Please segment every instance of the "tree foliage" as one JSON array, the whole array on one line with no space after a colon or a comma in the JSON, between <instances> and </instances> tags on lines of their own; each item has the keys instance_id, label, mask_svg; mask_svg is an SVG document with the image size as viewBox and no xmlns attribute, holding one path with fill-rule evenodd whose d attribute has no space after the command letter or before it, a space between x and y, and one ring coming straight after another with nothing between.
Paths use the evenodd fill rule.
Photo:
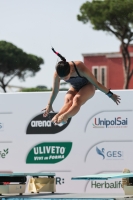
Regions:
<instances>
[{"instance_id":1,"label":"tree foliage","mask_svg":"<svg viewBox=\"0 0 133 200\"><path fill-rule=\"evenodd\" d=\"M6 88L12 79L17 76L19 79L24 80L29 76L35 76L35 75L40 69L40 65L44 63L43 59L34 55L25 53L23 50L17 47L11 43L4 41L0 41L0 86L6 93Z\"/></svg>"},{"instance_id":2,"label":"tree foliage","mask_svg":"<svg viewBox=\"0 0 133 200\"><path fill-rule=\"evenodd\" d=\"M128 89L129 83L133 74L133 70L131 70L131 62L130 55L128 49L129 44L130 44L133 39L133 0L101 0L97 1L93 0L92 2L87 1L87 2L83 4L80 8L80 14L76 16L78 20L81 21L86 24L86 23L90 22L92 25L93 29L97 30L101 30L112 33L113 34L119 39L121 43L122 53L123 62L124 76L124 88Z\"/></svg>"},{"instance_id":3,"label":"tree foliage","mask_svg":"<svg viewBox=\"0 0 133 200\"><path fill-rule=\"evenodd\" d=\"M52 91L52 88L48 89L48 88L43 89L45 88L40 88L37 87L33 88L25 88L20 90L20 92L45 92ZM59 91L68 91L68 89L66 88L60 88Z\"/></svg>"},{"instance_id":4,"label":"tree foliage","mask_svg":"<svg viewBox=\"0 0 133 200\"><path fill-rule=\"evenodd\" d=\"M51 89L46 89L48 88L45 89L36 87L34 88L25 88L19 91L22 92L45 92L53 90Z\"/></svg>"}]
</instances>

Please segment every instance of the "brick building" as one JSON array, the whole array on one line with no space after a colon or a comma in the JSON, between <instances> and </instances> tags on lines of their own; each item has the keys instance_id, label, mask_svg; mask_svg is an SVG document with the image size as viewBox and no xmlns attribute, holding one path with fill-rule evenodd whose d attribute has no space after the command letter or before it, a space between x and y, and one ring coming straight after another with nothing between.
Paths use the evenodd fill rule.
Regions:
<instances>
[{"instance_id":1,"label":"brick building","mask_svg":"<svg viewBox=\"0 0 133 200\"><path fill-rule=\"evenodd\" d=\"M84 64L90 69L99 82L106 86L107 88L116 89L123 89L124 81L124 72L123 67L122 60L121 47L119 52L105 53L98 53L82 54L84 60ZM133 69L133 45L131 45L130 44L129 49L131 60L131 69ZM129 89L133 89L133 75L132 77L129 84Z\"/></svg>"}]
</instances>

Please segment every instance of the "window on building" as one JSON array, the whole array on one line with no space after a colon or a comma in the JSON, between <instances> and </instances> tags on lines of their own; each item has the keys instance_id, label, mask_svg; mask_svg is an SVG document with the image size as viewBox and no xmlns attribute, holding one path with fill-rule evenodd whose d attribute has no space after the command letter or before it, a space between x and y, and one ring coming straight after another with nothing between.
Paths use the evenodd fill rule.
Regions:
<instances>
[{"instance_id":1,"label":"window on building","mask_svg":"<svg viewBox=\"0 0 133 200\"><path fill-rule=\"evenodd\" d=\"M99 81L99 67L97 66L93 66L92 68L92 72L96 79Z\"/></svg>"},{"instance_id":2,"label":"window on building","mask_svg":"<svg viewBox=\"0 0 133 200\"><path fill-rule=\"evenodd\" d=\"M92 68L92 72L95 77L97 80L98 81L103 85L106 87L107 87L107 67L105 66L93 66Z\"/></svg>"},{"instance_id":3,"label":"window on building","mask_svg":"<svg viewBox=\"0 0 133 200\"><path fill-rule=\"evenodd\" d=\"M107 70L106 66L102 66L104 67L100 67L100 83L105 86L107 86Z\"/></svg>"}]
</instances>

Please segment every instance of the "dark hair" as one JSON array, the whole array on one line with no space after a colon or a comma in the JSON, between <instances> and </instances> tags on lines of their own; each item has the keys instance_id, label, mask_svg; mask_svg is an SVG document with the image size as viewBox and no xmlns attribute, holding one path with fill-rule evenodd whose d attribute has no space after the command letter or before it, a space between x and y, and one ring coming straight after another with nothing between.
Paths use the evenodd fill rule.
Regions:
<instances>
[{"instance_id":1,"label":"dark hair","mask_svg":"<svg viewBox=\"0 0 133 200\"><path fill-rule=\"evenodd\" d=\"M59 56L62 61L58 62L58 64L56 66L56 70L57 74L61 77L63 77L67 76L70 72L70 65L69 64L63 56L54 50L54 48L52 48L52 51L58 56Z\"/></svg>"},{"instance_id":2,"label":"dark hair","mask_svg":"<svg viewBox=\"0 0 133 200\"><path fill-rule=\"evenodd\" d=\"M56 70L57 74L61 77L63 77L67 76L70 72L70 66L68 62L61 61L57 63L59 64L56 65Z\"/></svg>"}]
</instances>

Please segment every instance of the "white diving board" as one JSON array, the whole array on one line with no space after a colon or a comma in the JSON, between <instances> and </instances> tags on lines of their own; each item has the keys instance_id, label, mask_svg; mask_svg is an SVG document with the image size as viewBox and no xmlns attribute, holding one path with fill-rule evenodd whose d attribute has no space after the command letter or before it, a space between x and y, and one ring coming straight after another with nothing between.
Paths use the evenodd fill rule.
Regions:
<instances>
[{"instance_id":1,"label":"white diving board","mask_svg":"<svg viewBox=\"0 0 133 200\"><path fill-rule=\"evenodd\" d=\"M7 177L12 176L34 176L32 177L37 176L48 176L52 177L55 176L55 173L52 173L48 172L46 173L0 173L0 177L5 176L9 176Z\"/></svg>"},{"instance_id":2,"label":"white diving board","mask_svg":"<svg viewBox=\"0 0 133 200\"><path fill-rule=\"evenodd\" d=\"M122 178L126 178L133 177L133 173L118 173L114 174L100 174L90 175L82 176L72 177L71 180L106 180L111 179Z\"/></svg>"}]
</instances>

